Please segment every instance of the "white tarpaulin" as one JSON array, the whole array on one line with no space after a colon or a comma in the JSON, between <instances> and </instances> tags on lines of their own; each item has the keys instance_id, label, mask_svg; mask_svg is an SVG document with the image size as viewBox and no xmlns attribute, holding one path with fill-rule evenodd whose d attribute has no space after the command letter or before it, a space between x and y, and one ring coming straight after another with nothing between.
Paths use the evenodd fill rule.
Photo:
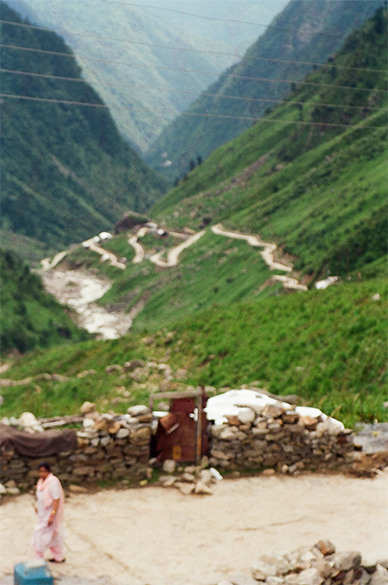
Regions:
<instances>
[{"instance_id":1,"label":"white tarpaulin","mask_svg":"<svg viewBox=\"0 0 388 585\"><path fill-rule=\"evenodd\" d=\"M326 415L317 408L308 407L302 406L298 407L294 407L287 403L274 399L259 391L246 389L239 390L231 390L222 394L209 398L205 409L208 420L214 421L217 425L229 422L226 416L237 416L242 413L248 408L258 414L261 413L266 405L275 404L279 404L287 410L291 410L298 413L301 416L310 416L314 418L321 417L321 421L330 420L330 424L338 427L338 431L344 429L344 425L341 422Z\"/></svg>"}]
</instances>

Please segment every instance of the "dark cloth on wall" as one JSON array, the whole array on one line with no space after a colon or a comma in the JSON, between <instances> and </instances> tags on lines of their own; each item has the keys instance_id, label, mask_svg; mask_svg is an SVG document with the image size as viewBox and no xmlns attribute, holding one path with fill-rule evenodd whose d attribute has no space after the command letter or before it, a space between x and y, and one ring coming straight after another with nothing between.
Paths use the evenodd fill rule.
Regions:
<instances>
[{"instance_id":1,"label":"dark cloth on wall","mask_svg":"<svg viewBox=\"0 0 388 585\"><path fill-rule=\"evenodd\" d=\"M66 451L74 451L77 447L77 436L75 431L70 429L62 430L50 430L32 434L6 425L0 424L0 452L13 449L20 455L35 458L42 458Z\"/></svg>"}]
</instances>

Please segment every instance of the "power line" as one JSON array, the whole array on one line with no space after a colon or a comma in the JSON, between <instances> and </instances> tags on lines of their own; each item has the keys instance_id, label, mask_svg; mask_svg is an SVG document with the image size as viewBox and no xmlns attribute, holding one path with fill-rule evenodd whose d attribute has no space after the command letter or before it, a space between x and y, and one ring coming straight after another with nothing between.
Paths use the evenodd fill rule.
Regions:
<instances>
[{"instance_id":1,"label":"power line","mask_svg":"<svg viewBox=\"0 0 388 585\"><path fill-rule=\"evenodd\" d=\"M133 6L136 7L154 9L162 11L177 13L182 15L214 21L225 22L236 24L244 24L271 29L280 30L286 32L298 33L298 30L280 27L273 25L269 25L248 21L229 19L200 15L165 7L148 5L126 2L122 2L118 0L104 0L109 4L117 4L129 7ZM336 39L342 39L342 36L334 35L328 33L310 32L314 35L318 35Z\"/></svg>"},{"instance_id":2,"label":"power line","mask_svg":"<svg viewBox=\"0 0 388 585\"><path fill-rule=\"evenodd\" d=\"M307 122L296 120L284 120L272 118L259 118L244 116L221 115L205 113L187 112L183 112L181 115L210 118L242 120L258 123L269 122L281 123L285 125L290 124L295 124L309 126L334 127L355 128L375 128L373 129L387 128L384 126L365 125L360 122L356 124L331 123L321 122ZM62 100L47 98L0 93L1 98L19 99L23 100L40 102L53 103L91 107L110 110L108 106L104 104L100 104L67 100ZM117 108L126 109L132 109L149 111L150 108L135 106L125 107L127 106L117 106ZM155 113L165 114L167 110L162 110L158 111L153 109Z\"/></svg>"},{"instance_id":3,"label":"power line","mask_svg":"<svg viewBox=\"0 0 388 585\"><path fill-rule=\"evenodd\" d=\"M253 60L283 64L289 64L306 66L329 67L334 65L331 63L321 63L306 61L290 60L251 56L247 56L219 51L196 49L189 47L177 47L173 46L128 39L113 37L107 37L96 35L72 32L67 29L60 30L62 34L84 38L88 38L103 41L111 41L133 45L134 44L164 49L172 51L187 52L192 52L217 55L236 58L242 61ZM53 32L53 29L46 27L3 20L0 19L0 23L43 31ZM347 70L384 73L387 71L378 69L353 67L335 65L336 69Z\"/></svg>"},{"instance_id":4,"label":"power line","mask_svg":"<svg viewBox=\"0 0 388 585\"><path fill-rule=\"evenodd\" d=\"M269 25L255 22L231 19L228 19L195 14L160 6L152 6L148 5L122 2L111 0L109 0L105 3L118 4L128 7L132 6L140 8L156 9L161 11L170 12L202 19L206 20L231 23L232 24L243 24L270 29L279 30L283 32L299 33L299 31L295 29L290 29L273 25ZM316 35L342 40L342 36L319 32L311 31L311 35ZM8 21L3 21L12 24L18 24ZM42 28L37 26L34 28ZM51 31L53 29L47 29Z\"/></svg>"},{"instance_id":5,"label":"power line","mask_svg":"<svg viewBox=\"0 0 388 585\"><path fill-rule=\"evenodd\" d=\"M296 83L299 85L307 85L317 87L326 87L336 89L344 89L350 91L359 91L366 92L366 91L385 92L388 90L380 89L359 88L350 86L344 86L332 84L324 84L312 82L295 80L296 79L278 79L222 73L218 77L228 77L234 79L240 79L252 81L262 81L272 83L282 83L291 84ZM138 64L134 64L126 62L121 62L114 60L99 59L86 57L87 60L91 60L99 62L121 64L131 68L144 69L165 70L178 71L186 73L195 73L208 74L214 76L213 72L176 67L160 66ZM0 44L0 46L13 49L22 50L31 50L35 52L45 53L49 54L62 55L62 53L47 51L39 49L32 49L15 45L6 45ZM69 57L70 55L63 53L63 55ZM84 59L82 55L78 57ZM72 58L76 58L73 54Z\"/></svg>"},{"instance_id":6,"label":"power line","mask_svg":"<svg viewBox=\"0 0 388 585\"><path fill-rule=\"evenodd\" d=\"M222 95L203 92L205 93L200 94L209 97L237 100L243 100L253 102L284 103L298 105L303 105L309 102L287 100L287 102L283 99L278 100L274 99L256 98L241 96L237 96L221 94ZM0 72L16 75L28 76L40 78L51 79L62 81L67 81L88 84L87 80L80 78L76 78L29 72L0 68ZM99 84L107 87L132 87L135 85L140 89L179 93L186 95L196 95L195 93L185 90L176 90L172 88L141 85L134 83L129 84L113 83L105 83L103 84ZM347 108L360 109L379 110L382 108L370 106L360 106L341 104L331 104L315 102L311 105L318 106L336 108Z\"/></svg>"}]
</instances>

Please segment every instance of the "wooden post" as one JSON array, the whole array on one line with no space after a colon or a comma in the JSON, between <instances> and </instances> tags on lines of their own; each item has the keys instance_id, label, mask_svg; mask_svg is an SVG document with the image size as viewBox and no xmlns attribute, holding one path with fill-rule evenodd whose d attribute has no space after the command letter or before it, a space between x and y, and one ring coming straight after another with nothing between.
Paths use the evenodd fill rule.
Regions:
<instances>
[{"instance_id":1,"label":"wooden post","mask_svg":"<svg viewBox=\"0 0 388 585\"><path fill-rule=\"evenodd\" d=\"M202 392L197 397L197 413L196 436L196 465L199 465L201 461L202 451L202 425L203 403L203 397Z\"/></svg>"}]
</instances>

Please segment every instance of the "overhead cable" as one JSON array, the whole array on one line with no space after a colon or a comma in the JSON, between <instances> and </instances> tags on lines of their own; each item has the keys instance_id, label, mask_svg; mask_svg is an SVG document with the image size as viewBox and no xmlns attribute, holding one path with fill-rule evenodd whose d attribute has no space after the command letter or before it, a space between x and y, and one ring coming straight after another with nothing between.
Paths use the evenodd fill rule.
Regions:
<instances>
[{"instance_id":1,"label":"overhead cable","mask_svg":"<svg viewBox=\"0 0 388 585\"><path fill-rule=\"evenodd\" d=\"M328 67L333 65L333 63L320 63L307 61L289 60L236 54L219 51L196 49L189 47L178 47L156 43L153 43L125 38L110 37L74 32L64 29L60 34L84 38L88 38L103 41L126 43L131 45L135 44L154 47L160 49L165 49L170 51L187 52L192 52L217 55L229 57L233 57L241 61L254 60L266 62L272 62L282 64L290 64L306 66ZM22 23L17 23L0 19L0 23L43 31L53 32L53 29L46 27ZM371 68L351 67L334 64L337 69L372 72L379 72L384 73L387 71Z\"/></svg>"},{"instance_id":2,"label":"overhead cable","mask_svg":"<svg viewBox=\"0 0 388 585\"><path fill-rule=\"evenodd\" d=\"M204 92L200 96L213 97L220 99L227 99L248 101L253 102L284 103L298 105L308 104L316 106L321 106L333 108L348 108L378 110L382 108L371 106L361 106L342 104L332 104L312 102L295 101L282 99L273 99L257 98L242 96L237 96L222 94L215 94ZM88 84L90 83L86 80L81 78L76 78L29 72L0 68L0 72L15 75L29 76L33 77ZM99 83L99 87L103 86L110 87L131 87L135 86L140 89L178 93L186 95L196 95L195 92L191 92L187 90L176 90L172 88L141 85L135 82L130 84L112 83Z\"/></svg>"},{"instance_id":3,"label":"overhead cable","mask_svg":"<svg viewBox=\"0 0 388 585\"><path fill-rule=\"evenodd\" d=\"M251 81L262 81L270 83L282 83L303 85L307 85L317 87L327 87L335 89L344 89L350 91L360 91L364 92L368 91L387 92L387 90L381 89L377 89L361 88L349 86L344 86L332 84L324 84L306 81L301 81L293 79L274 79L270 78L221 73L218 77L226 77L234 79L239 79ZM195 73L208 74L214 76L214 72L210 72L206 71L189 69L180 67L156 66L152 65L136 64L125 62L119 62L115 60L109 60L85 57L85 59L100 62L121 64L131 68L142 69L167 70L184 72L185 73ZM30 48L23 47L15 45L6 45L0 44L0 46L13 49L22 50L30 50ZM32 51L50 54L61 55L62 53L47 51L39 49L31 49ZM78 55L79 58L84 59L83 55ZM63 55L69 57L70 55L63 53ZM72 58L76 58L73 54Z\"/></svg>"},{"instance_id":4,"label":"overhead cable","mask_svg":"<svg viewBox=\"0 0 388 585\"><path fill-rule=\"evenodd\" d=\"M373 129L387 128L384 126L367 125L360 122L356 124L331 123L323 122L307 122L296 120L286 120L271 118L260 118L245 116L237 116L205 113L187 112L180 114L186 116L225 119L244 120L256 123L270 122L281 123L285 125L292 124L310 126L333 127L355 128L357 127L361 129L366 128L375 128ZM110 110L106 104L100 104L67 100L62 100L47 98L0 93L1 98L17 99L40 102L64 104L65 105L74 105L87 107L91 107ZM149 111L149 108L138 106L116 106L117 108L124 109ZM164 109L159 111L153 110L154 113L165 114L168 110Z\"/></svg>"},{"instance_id":5,"label":"overhead cable","mask_svg":"<svg viewBox=\"0 0 388 585\"><path fill-rule=\"evenodd\" d=\"M106 3L123 5L129 7L136 7L152 9L169 12L177 13L182 15L214 21L225 22L236 24L243 24L260 27L279 30L286 32L299 33L298 30L281 27L254 22L241 20L220 18L221 17L214 17L190 13L183 11L160 6L140 4L129 2L124 2L117 0L105 0ZM318 35L330 38L341 39L341 36L311 31L311 35Z\"/></svg>"}]
</instances>

